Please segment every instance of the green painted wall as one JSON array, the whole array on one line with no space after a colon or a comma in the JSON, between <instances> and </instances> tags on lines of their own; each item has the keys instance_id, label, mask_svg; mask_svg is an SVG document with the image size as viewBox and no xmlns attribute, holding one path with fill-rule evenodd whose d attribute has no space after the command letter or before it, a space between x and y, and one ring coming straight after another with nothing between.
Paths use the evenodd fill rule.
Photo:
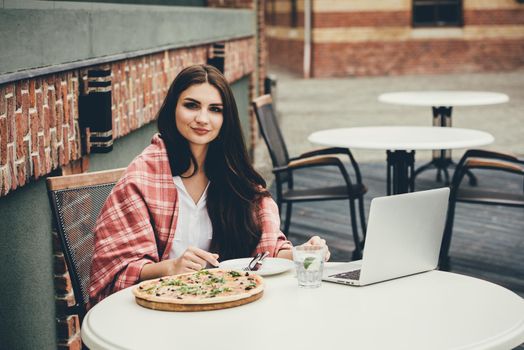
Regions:
<instances>
[{"instance_id":1,"label":"green painted wall","mask_svg":"<svg viewBox=\"0 0 524 350\"><path fill-rule=\"evenodd\" d=\"M197 7L125 5L117 4L70 2L24 1L7 6L4 1L4 8L0 13L0 41L2 45L0 52L0 75L31 69L60 65L82 65L94 64L84 61L90 59L104 59L109 61L170 48L186 47L255 35L255 17L252 10L234 9L218 9Z\"/></svg>"},{"instance_id":2,"label":"green painted wall","mask_svg":"<svg viewBox=\"0 0 524 350\"><path fill-rule=\"evenodd\" d=\"M51 229L51 214L46 192L45 180L41 180L16 190L4 198L0 198L0 273L2 280L2 285L0 289L0 349L56 349L55 336L54 300Z\"/></svg>"},{"instance_id":3,"label":"green painted wall","mask_svg":"<svg viewBox=\"0 0 524 350\"><path fill-rule=\"evenodd\" d=\"M0 350L32 349L47 350L56 349L56 339L52 251L51 228L51 212L44 178L16 190L5 197L0 198L0 275L2 279L0 290ZM124 167L149 144L153 134L157 132L156 122L153 122L116 141L112 152L105 154L93 154L90 159L90 171L96 171ZM233 84L232 88L237 102L244 130L249 130L248 121L248 97L249 79L246 77Z\"/></svg>"},{"instance_id":4,"label":"green painted wall","mask_svg":"<svg viewBox=\"0 0 524 350\"><path fill-rule=\"evenodd\" d=\"M86 2L110 3L119 4L132 4L153 5L157 5L180 6L206 6L206 0L54 0L57 1L63 1Z\"/></svg>"}]
</instances>

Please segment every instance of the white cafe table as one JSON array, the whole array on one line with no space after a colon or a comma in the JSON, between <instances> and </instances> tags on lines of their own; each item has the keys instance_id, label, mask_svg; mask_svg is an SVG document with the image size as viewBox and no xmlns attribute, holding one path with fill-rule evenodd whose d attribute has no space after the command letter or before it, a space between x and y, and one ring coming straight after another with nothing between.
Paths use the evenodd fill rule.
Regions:
<instances>
[{"instance_id":1,"label":"white cafe table","mask_svg":"<svg viewBox=\"0 0 524 350\"><path fill-rule=\"evenodd\" d=\"M357 149L386 150L387 156L387 195L402 193L414 190L414 172L415 150L450 149L476 147L491 144L495 138L487 132L472 129L406 126L373 126L369 127L341 128L318 131L309 135L308 140L313 143L326 146L332 146Z\"/></svg>"},{"instance_id":2,"label":"white cafe table","mask_svg":"<svg viewBox=\"0 0 524 350\"><path fill-rule=\"evenodd\" d=\"M452 127L452 108L458 106L481 106L505 103L509 101L509 97L505 94L496 92L482 91L400 91L380 94L378 98L380 102L400 105L432 107L433 117L433 126L448 127ZM446 183L449 183L449 174L447 168L455 164L451 161L451 151L447 150L437 149L433 151L433 158L431 162L418 168L413 176L433 167L437 168L437 180L440 181L442 171L446 179ZM471 184L476 184L476 180L472 173L468 173Z\"/></svg>"},{"instance_id":3,"label":"white cafe table","mask_svg":"<svg viewBox=\"0 0 524 350\"><path fill-rule=\"evenodd\" d=\"M437 350L454 349L510 349L524 342L524 299L502 287L479 279L441 271L433 271L363 287L352 287L324 282L319 289L299 289L293 271L265 278L265 290L262 298L252 303L229 309L200 312L169 312L146 309L136 304L130 288L111 295L89 311L83 322L81 332L83 341L91 350L104 349L211 349L216 350L247 349L253 350L282 349L318 350L323 349L414 349Z\"/></svg>"}]
</instances>

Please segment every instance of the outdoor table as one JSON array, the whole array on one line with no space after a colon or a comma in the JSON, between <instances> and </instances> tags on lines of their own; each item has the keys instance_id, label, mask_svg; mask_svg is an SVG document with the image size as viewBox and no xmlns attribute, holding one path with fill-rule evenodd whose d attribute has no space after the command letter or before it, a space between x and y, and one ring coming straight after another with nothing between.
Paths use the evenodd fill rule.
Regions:
<instances>
[{"instance_id":1,"label":"outdoor table","mask_svg":"<svg viewBox=\"0 0 524 350\"><path fill-rule=\"evenodd\" d=\"M457 128L423 127L411 126L377 126L373 127L360 127L332 129L314 132L308 137L309 141L316 144L357 149L374 149L387 150L387 194L398 194L414 190L414 170L415 150L448 149L475 147L489 144L494 141L494 137L489 133L477 130Z\"/></svg>"},{"instance_id":2,"label":"outdoor table","mask_svg":"<svg viewBox=\"0 0 524 350\"><path fill-rule=\"evenodd\" d=\"M476 91L405 91L403 92L392 92L379 95L378 100L385 103L414 106L423 106L432 107L433 115L433 126L448 127L452 127L452 110L453 106L476 106L498 104L508 102L509 98L506 94L494 92ZM443 171L447 185L449 182L449 174L447 170L448 167L454 165L451 158L451 150L434 150L432 161L422 166L415 171L415 177L420 173L433 167L437 168L437 182L441 179L440 175ZM476 184L476 180L472 173L468 173L472 185Z\"/></svg>"},{"instance_id":3,"label":"outdoor table","mask_svg":"<svg viewBox=\"0 0 524 350\"><path fill-rule=\"evenodd\" d=\"M265 277L265 290L262 298L252 303L230 309L196 312L171 312L150 310L136 304L130 288L118 292L105 299L88 312L83 322L81 332L83 341L91 350L104 349L248 349L252 350L272 348L313 350L324 349L439 349L510 349L524 342L524 300L514 293L498 285L478 279L448 272L432 271L363 287L354 287L324 282L318 289L299 289L293 270L279 275Z\"/></svg>"}]
</instances>

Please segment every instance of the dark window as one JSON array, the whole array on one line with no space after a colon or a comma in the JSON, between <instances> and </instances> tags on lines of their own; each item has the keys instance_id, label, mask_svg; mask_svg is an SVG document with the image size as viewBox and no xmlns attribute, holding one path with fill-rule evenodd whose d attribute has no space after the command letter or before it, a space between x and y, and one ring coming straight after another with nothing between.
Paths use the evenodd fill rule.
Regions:
<instances>
[{"instance_id":1,"label":"dark window","mask_svg":"<svg viewBox=\"0 0 524 350\"><path fill-rule=\"evenodd\" d=\"M290 22L290 26L294 28L297 27L298 16L297 15L297 1L295 0L291 0Z\"/></svg>"},{"instance_id":2,"label":"dark window","mask_svg":"<svg viewBox=\"0 0 524 350\"><path fill-rule=\"evenodd\" d=\"M413 0L413 26L417 27L430 26L462 26L462 0Z\"/></svg>"},{"instance_id":3,"label":"dark window","mask_svg":"<svg viewBox=\"0 0 524 350\"><path fill-rule=\"evenodd\" d=\"M269 24L274 25L278 25L277 21L276 2L278 0L269 0L269 1L265 3L268 4L269 10L269 19L268 17Z\"/></svg>"}]
</instances>

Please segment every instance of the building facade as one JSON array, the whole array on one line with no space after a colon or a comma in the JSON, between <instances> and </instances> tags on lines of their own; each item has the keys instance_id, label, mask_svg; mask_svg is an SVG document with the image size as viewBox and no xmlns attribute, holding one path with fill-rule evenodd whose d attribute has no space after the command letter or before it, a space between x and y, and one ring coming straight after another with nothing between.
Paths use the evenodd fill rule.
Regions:
<instances>
[{"instance_id":1,"label":"building facade","mask_svg":"<svg viewBox=\"0 0 524 350\"><path fill-rule=\"evenodd\" d=\"M524 2L516 0L288 0L266 0L266 15L269 62L274 65L305 76L318 77L371 76L379 75L432 74L462 72L508 71L524 67Z\"/></svg>"}]
</instances>

